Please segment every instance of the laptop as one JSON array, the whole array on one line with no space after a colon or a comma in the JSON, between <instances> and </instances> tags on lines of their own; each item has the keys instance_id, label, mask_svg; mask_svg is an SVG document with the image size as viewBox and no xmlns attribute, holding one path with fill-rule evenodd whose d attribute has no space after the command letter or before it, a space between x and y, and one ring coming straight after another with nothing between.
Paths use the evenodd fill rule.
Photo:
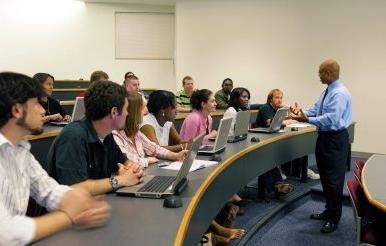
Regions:
<instances>
[{"instance_id":1,"label":"laptop","mask_svg":"<svg viewBox=\"0 0 386 246\"><path fill-rule=\"evenodd\" d=\"M74 108L72 114L71 121L69 122L65 121L55 122L50 122L51 125L61 126L65 126L74 121L81 120L85 115L84 97L76 97Z\"/></svg>"},{"instance_id":2,"label":"laptop","mask_svg":"<svg viewBox=\"0 0 386 246\"><path fill-rule=\"evenodd\" d=\"M260 133L275 133L279 131L281 127L282 123L286 117L288 112L288 108L282 108L278 109L269 127L267 128L263 127L253 128L249 129L249 132Z\"/></svg>"},{"instance_id":3,"label":"laptop","mask_svg":"<svg viewBox=\"0 0 386 246\"><path fill-rule=\"evenodd\" d=\"M200 135L194 139L178 173L174 176L160 176L146 175L144 182L141 183L134 186L126 187L117 190L116 193L123 196L132 196L148 198L162 198L169 195L180 194L186 186L188 182L187 176L195 158L198 150L203 141L204 135Z\"/></svg>"},{"instance_id":4,"label":"laptop","mask_svg":"<svg viewBox=\"0 0 386 246\"><path fill-rule=\"evenodd\" d=\"M211 155L224 151L227 141L229 132L231 127L232 119L233 118L224 118L220 120L220 122L219 129L215 140L214 145L203 145L199 148L198 153L198 154L207 155Z\"/></svg>"},{"instance_id":5,"label":"laptop","mask_svg":"<svg viewBox=\"0 0 386 246\"><path fill-rule=\"evenodd\" d=\"M229 143L233 143L244 140L247 138L248 131L250 120L251 111L239 111L236 116L235 123L234 135L232 136L228 136L228 140L226 141Z\"/></svg>"}]
</instances>

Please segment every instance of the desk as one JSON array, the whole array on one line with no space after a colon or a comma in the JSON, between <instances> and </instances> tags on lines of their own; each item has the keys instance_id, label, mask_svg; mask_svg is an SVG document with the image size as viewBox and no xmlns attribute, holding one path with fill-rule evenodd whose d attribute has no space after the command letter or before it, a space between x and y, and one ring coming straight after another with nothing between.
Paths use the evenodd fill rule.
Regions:
<instances>
[{"instance_id":1,"label":"desk","mask_svg":"<svg viewBox=\"0 0 386 246\"><path fill-rule=\"evenodd\" d=\"M189 183L186 189L180 196L183 202L183 207L175 209L169 209L162 206L163 199L148 199L128 197L119 197L113 194L107 195L107 199L112 207L112 216L108 224L104 227L90 230L80 230L72 228L36 243L36 245L53 245L57 246L66 245L142 245L197 245L212 220L226 201L252 179L285 162L310 154L314 152L317 135L315 128L311 127L292 132L288 130L284 133L266 134L249 134L247 140L227 145L225 152L221 153L222 161L219 165L199 170L188 175ZM169 175L172 171L163 170L151 165L147 172L151 174L162 175ZM258 143L253 143L249 140L255 135L262 140ZM208 159L208 157L199 156L200 159Z\"/></svg>"},{"instance_id":2,"label":"desk","mask_svg":"<svg viewBox=\"0 0 386 246\"><path fill-rule=\"evenodd\" d=\"M367 161L362 171L361 177L362 183L363 188L366 196L370 203L374 206L385 212L386 212L386 181L385 177L386 171L386 155L372 155Z\"/></svg>"},{"instance_id":3,"label":"desk","mask_svg":"<svg viewBox=\"0 0 386 246\"><path fill-rule=\"evenodd\" d=\"M282 163L314 152L317 133L313 127L295 132L288 131L284 133L268 134L249 134L248 139L237 143L227 145L226 151L221 154L223 161L219 165L197 171L189 174L189 183L186 190L182 193L183 207L176 209L167 209L162 206L163 199L144 199L128 197L118 197L113 194L106 196L112 207L112 217L109 223L104 227L92 230L84 230L70 229L36 243L36 245L84 245L88 244L97 245L121 245L125 244L136 245L196 245L212 220L223 205L232 195L243 187L248 181ZM147 173L166 175L171 172L152 166ZM250 138L257 135L262 141L258 143L251 143ZM200 159L208 159L208 157L199 156Z\"/></svg>"}]
</instances>

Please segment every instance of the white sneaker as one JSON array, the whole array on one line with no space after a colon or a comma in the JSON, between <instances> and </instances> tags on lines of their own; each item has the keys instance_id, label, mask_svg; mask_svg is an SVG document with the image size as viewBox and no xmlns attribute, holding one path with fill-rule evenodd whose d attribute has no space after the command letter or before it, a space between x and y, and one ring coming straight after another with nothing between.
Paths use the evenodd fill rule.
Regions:
<instances>
[{"instance_id":1,"label":"white sneaker","mask_svg":"<svg viewBox=\"0 0 386 246\"><path fill-rule=\"evenodd\" d=\"M279 168L282 179L282 180L286 180L287 178L287 176L283 173L281 169Z\"/></svg>"},{"instance_id":2,"label":"white sneaker","mask_svg":"<svg viewBox=\"0 0 386 246\"><path fill-rule=\"evenodd\" d=\"M308 178L316 180L316 179L320 179L320 175L316 173L312 170L311 169L307 169L307 176Z\"/></svg>"}]
</instances>

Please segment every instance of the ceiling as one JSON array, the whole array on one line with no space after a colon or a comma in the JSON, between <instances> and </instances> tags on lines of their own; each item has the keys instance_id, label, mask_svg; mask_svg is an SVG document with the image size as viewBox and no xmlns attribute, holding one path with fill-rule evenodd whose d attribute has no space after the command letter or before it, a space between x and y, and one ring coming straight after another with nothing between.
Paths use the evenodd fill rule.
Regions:
<instances>
[{"instance_id":1,"label":"ceiling","mask_svg":"<svg viewBox=\"0 0 386 246\"><path fill-rule=\"evenodd\" d=\"M88 2L105 3L119 3L138 4L144 4L159 5L163 5L174 6L176 2L176 0L83 0L84 2Z\"/></svg>"}]
</instances>

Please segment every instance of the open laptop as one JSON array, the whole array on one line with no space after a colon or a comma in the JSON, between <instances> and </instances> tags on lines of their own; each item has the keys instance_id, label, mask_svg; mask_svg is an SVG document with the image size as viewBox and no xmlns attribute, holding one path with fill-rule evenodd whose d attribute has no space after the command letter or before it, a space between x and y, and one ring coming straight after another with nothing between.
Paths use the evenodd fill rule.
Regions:
<instances>
[{"instance_id":1,"label":"open laptop","mask_svg":"<svg viewBox=\"0 0 386 246\"><path fill-rule=\"evenodd\" d=\"M85 115L84 97L76 97L74 108L72 113L71 122L79 120L82 119ZM70 122L62 121L58 122L50 122L50 124L58 126L64 126L70 123Z\"/></svg>"},{"instance_id":2,"label":"open laptop","mask_svg":"<svg viewBox=\"0 0 386 246\"><path fill-rule=\"evenodd\" d=\"M144 182L134 186L126 187L120 189L115 192L119 195L128 196L144 197L149 198L161 198L165 196L171 195L178 194L183 191L186 186L188 182L187 176L195 158L196 158L197 152L203 141L204 135L200 135L194 139L178 173L174 176L160 176L146 175Z\"/></svg>"},{"instance_id":3,"label":"open laptop","mask_svg":"<svg viewBox=\"0 0 386 246\"><path fill-rule=\"evenodd\" d=\"M228 136L228 140L226 141L229 143L233 143L244 140L247 138L248 131L250 120L251 111L239 111L236 116L235 123L234 135L232 136Z\"/></svg>"},{"instance_id":4,"label":"open laptop","mask_svg":"<svg viewBox=\"0 0 386 246\"><path fill-rule=\"evenodd\" d=\"M288 111L288 108L282 108L278 109L269 127L267 128L262 127L254 128L249 129L249 132L260 133L274 133L279 131L281 127L282 123L287 115Z\"/></svg>"},{"instance_id":5,"label":"open laptop","mask_svg":"<svg viewBox=\"0 0 386 246\"><path fill-rule=\"evenodd\" d=\"M211 155L224 151L227 141L229 132L231 127L232 119L233 118L224 118L220 120L220 122L219 129L215 140L214 145L202 145L199 149L198 154L207 155Z\"/></svg>"}]
</instances>

